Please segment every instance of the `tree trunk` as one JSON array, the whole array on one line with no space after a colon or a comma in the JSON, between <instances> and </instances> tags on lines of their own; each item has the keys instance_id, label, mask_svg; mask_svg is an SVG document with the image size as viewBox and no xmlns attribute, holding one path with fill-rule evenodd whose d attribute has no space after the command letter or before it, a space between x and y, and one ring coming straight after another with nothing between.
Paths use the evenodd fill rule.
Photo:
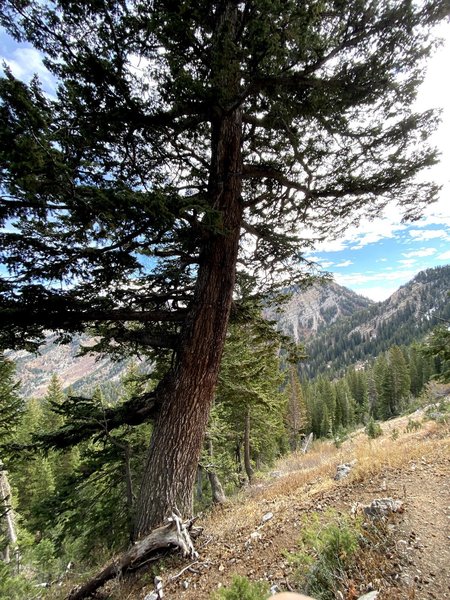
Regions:
<instances>
[{"instance_id":1,"label":"tree trunk","mask_svg":"<svg viewBox=\"0 0 450 600\"><path fill-rule=\"evenodd\" d=\"M251 465L250 448L250 410L251 409L247 408L245 419L244 442L244 464L249 483L251 484L254 472Z\"/></svg>"},{"instance_id":2,"label":"tree trunk","mask_svg":"<svg viewBox=\"0 0 450 600\"><path fill-rule=\"evenodd\" d=\"M115 558L99 572L82 585L75 588L69 593L66 600L81 600L93 596L99 588L111 579L122 576L127 572L139 569L149 556L157 550L178 547L185 556L197 557L189 532L192 523L183 523L176 513L169 518L169 523L154 530L150 534L134 544L128 551Z\"/></svg>"},{"instance_id":3,"label":"tree trunk","mask_svg":"<svg viewBox=\"0 0 450 600\"><path fill-rule=\"evenodd\" d=\"M167 510L176 508L185 516L191 516L196 472L218 375L232 301L243 207L241 200L241 152L242 114L240 108L215 119L212 124L212 141L211 172L209 187L210 204L218 214L212 230L205 232L206 239L200 254L198 277L191 310L181 334L181 342L175 365L157 388L156 393L160 408L156 418L136 509L135 535L136 539L163 522Z\"/></svg>"},{"instance_id":4,"label":"tree trunk","mask_svg":"<svg viewBox=\"0 0 450 600\"><path fill-rule=\"evenodd\" d=\"M210 483L212 495L212 500L213 504L222 504L226 503L226 496L220 481L214 468L213 464L208 467L208 478ZM211 459L211 462L213 462L213 447L212 440L209 438L208 443L209 455Z\"/></svg>"},{"instance_id":5,"label":"tree trunk","mask_svg":"<svg viewBox=\"0 0 450 600\"><path fill-rule=\"evenodd\" d=\"M13 550L18 558L17 535L14 514L11 503L11 491L6 471L2 470L2 464L0 460L0 496L1 508L0 506L1 515L4 519L6 523L6 535L8 543L3 553L3 561L9 563L11 559L10 551Z\"/></svg>"}]
</instances>

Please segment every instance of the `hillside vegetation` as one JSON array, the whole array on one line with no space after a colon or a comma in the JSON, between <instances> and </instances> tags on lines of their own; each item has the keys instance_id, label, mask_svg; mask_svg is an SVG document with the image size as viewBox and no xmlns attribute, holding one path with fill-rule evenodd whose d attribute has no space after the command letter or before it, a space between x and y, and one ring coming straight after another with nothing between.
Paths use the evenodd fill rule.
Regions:
<instances>
[{"instance_id":1,"label":"hillside vegetation","mask_svg":"<svg viewBox=\"0 0 450 600\"><path fill-rule=\"evenodd\" d=\"M218 384L197 469L194 511L210 515L204 522L206 540L194 541L217 551L244 544L244 554L224 553L217 567L220 577L206 583L202 594L210 593L220 584L229 582L225 575L232 572L264 580L283 589L291 587L317 593L312 583L322 579L297 569L319 559L304 541L298 550L287 538L303 528L293 513L281 523L279 541L274 531L260 548L269 553L272 547L294 555L280 560L284 566L273 572L269 556L261 562L260 569L247 569L246 551L257 548L266 531L272 530L275 516L256 524L265 514L274 513L271 507L288 507L292 496L300 512L305 510L304 500L310 498L309 511L326 504L339 512L330 516L330 525L318 520L318 531L309 531L313 538L324 525L327 539L317 541L320 547L344 527L350 563L340 566L341 588L328 592L333 595L342 589L350 600L367 587L367 567L350 562L365 535L345 517L341 524L342 506L332 478L338 461L352 463L351 482L359 477L365 490L367 476L387 467L396 469L427 452L444 459L448 442L448 390L437 381L449 379L448 330L439 327L428 341L405 346L393 345L374 359L348 368L337 378L331 369L315 378L300 377L295 349L255 311L251 320L229 326ZM5 468L1 473L4 507L0 533L4 587L0 592L9 600L63 597L63 590L89 578L112 554L123 552L136 541L132 524L137 491L142 484L146 449L153 425L145 416L135 421L136 409L142 411L138 398L150 397L166 363L156 363L150 373L142 373L140 364L132 363L116 382L94 388L90 397L64 392L63 380L54 373L43 398L20 395L12 363L2 360L0 372L2 403L0 407L1 455ZM169 568L172 560L179 571L185 568L162 552L147 558L154 564L151 575ZM181 590L176 586L188 576L165 580L166 587L189 598L197 579ZM208 582L214 568L191 567L205 575L197 583ZM317 440L306 456L300 451L311 435ZM399 582L389 577L382 585L396 587ZM130 599L141 596L128 582L131 586ZM206 558L195 562L208 565L214 559ZM116 595L117 582L108 584ZM407 419L400 415L419 410ZM437 269L431 279L437 287ZM145 588L148 582L145 578L138 584ZM249 586L241 580L232 585ZM298 525L288 527L289 520Z\"/></svg>"},{"instance_id":2,"label":"hillside vegetation","mask_svg":"<svg viewBox=\"0 0 450 600\"><path fill-rule=\"evenodd\" d=\"M354 310L351 315L336 320L330 324L322 324L315 335L306 341L307 360L302 365L302 370L310 376L326 371L335 372L355 363L370 360L394 345L408 345L421 338L441 322L450 322L450 265L422 271L383 302L370 304L361 310Z\"/></svg>"},{"instance_id":3,"label":"hillside vegetation","mask_svg":"<svg viewBox=\"0 0 450 600\"><path fill-rule=\"evenodd\" d=\"M237 575L254 582L265 582L266 589L293 590L312 584L311 575L306 576L299 558L302 550L310 556L307 563L312 568L318 558L321 531L333 532L335 526L341 536L352 535L360 526L359 517L352 516L357 504L369 504L375 499L390 497L402 501L404 513L391 516L374 525L367 519L362 544L347 563L336 560L332 563L334 582L331 588L323 587L317 598L340 598L355 599L372 589L379 590L383 599L444 597L448 590L448 558L447 521L449 484L447 475L450 464L450 421L447 412L436 419L436 413L450 409L441 396L439 405L394 419L382 425L382 436L373 440L362 430L356 431L339 447L328 441L316 442L308 453L295 452L278 461L272 472L258 476L253 485L245 488L224 506L207 513L196 524L204 529L197 542L199 559L188 561L169 556L150 565L133 580L115 582L107 588L110 600L143 599L154 589L153 577L162 577L163 588L168 598L188 600L210 599L217 590L230 588ZM337 466L343 463L354 464L347 478L340 481L334 479ZM341 551L347 551L345 538L341 538ZM435 394L440 395L442 390L435 388ZM263 600L266 595L253 596Z\"/></svg>"}]
</instances>

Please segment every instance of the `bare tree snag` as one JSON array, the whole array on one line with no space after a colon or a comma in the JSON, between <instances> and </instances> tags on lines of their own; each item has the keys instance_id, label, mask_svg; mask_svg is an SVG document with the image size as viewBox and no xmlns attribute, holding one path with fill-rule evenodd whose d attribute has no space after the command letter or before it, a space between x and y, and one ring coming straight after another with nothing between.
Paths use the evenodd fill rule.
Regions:
<instances>
[{"instance_id":1,"label":"bare tree snag","mask_svg":"<svg viewBox=\"0 0 450 600\"><path fill-rule=\"evenodd\" d=\"M0 516L4 518L6 523L6 535L8 542L3 554L3 561L9 563L11 559L10 551L12 549L18 559L17 535L14 512L11 503L11 490L6 472L3 468L3 464L0 459L0 501L2 504Z\"/></svg>"},{"instance_id":2,"label":"bare tree snag","mask_svg":"<svg viewBox=\"0 0 450 600\"><path fill-rule=\"evenodd\" d=\"M108 581L129 571L139 568L152 553L160 549L174 547L179 547L185 557L197 558L198 554L195 550L189 531L193 523L193 519L183 523L179 515L174 510L167 520L167 524L153 530L149 535L138 541L126 552L117 557L86 583L73 589L69 594L66 600L81 600L91 596Z\"/></svg>"},{"instance_id":3,"label":"bare tree snag","mask_svg":"<svg viewBox=\"0 0 450 600\"><path fill-rule=\"evenodd\" d=\"M254 472L251 464L250 439L250 409L251 408L247 407L245 418L244 443L244 464L249 483L250 484L252 483L253 477Z\"/></svg>"},{"instance_id":4,"label":"bare tree snag","mask_svg":"<svg viewBox=\"0 0 450 600\"><path fill-rule=\"evenodd\" d=\"M302 453L305 454L306 454L312 441L314 436L312 432L311 432L307 438L305 440L302 447Z\"/></svg>"},{"instance_id":5,"label":"bare tree snag","mask_svg":"<svg viewBox=\"0 0 450 600\"><path fill-rule=\"evenodd\" d=\"M209 455L211 462L206 468L211 489L212 495L212 500L213 504L225 504L227 499L224 491L218 476L215 470L213 460L214 456L213 447L213 443L211 439L208 439L208 449Z\"/></svg>"}]
</instances>

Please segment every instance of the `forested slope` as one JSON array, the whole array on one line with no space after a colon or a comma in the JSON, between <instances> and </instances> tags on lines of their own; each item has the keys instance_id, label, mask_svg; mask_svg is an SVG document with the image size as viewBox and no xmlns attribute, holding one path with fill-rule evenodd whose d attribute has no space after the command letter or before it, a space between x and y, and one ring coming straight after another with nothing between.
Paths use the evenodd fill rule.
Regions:
<instances>
[{"instance_id":1,"label":"forested slope","mask_svg":"<svg viewBox=\"0 0 450 600\"><path fill-rule=\"evenodd\" d=\"M301 366L301 370L310 377L325 371L334 372L361 361L373 358L394 345L408 345L421 339L438 324L450 320L450 265L420 272L408 283L403 286L384 302L373 304L354 312L349 316L340 318L330 325L319 328L316 335L305 341L308 358Z\"/></svg>"}]
</instances>

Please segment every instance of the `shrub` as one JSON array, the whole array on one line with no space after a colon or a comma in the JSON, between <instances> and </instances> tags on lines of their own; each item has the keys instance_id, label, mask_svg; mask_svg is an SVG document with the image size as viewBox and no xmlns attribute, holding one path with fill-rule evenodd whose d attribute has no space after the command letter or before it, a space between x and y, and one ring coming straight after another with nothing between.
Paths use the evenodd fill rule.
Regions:
<instances>
[{"instance_id":1,"label":"shrub","mask_svg":"<svg viewBox=\"0 0 450 600\"><path fill-rule=\"evenodd\" d=\"M395 428L393 428L391 433L391 437L393 441L397 440L399 436L399 431Z\"/></svg>"},{"instance_id":2,"label":"shrub","mask_svg":"<svg viewBox=\"0 0 450 600\"><path fill-rule=\"evenodd\" d=\"M416 420L409 419L406 428L406 432L410 433L419 430L421 427L421 423L418 421L414 421Z\"/></svg>"},{"instance_id":3,"label":"shrub","mask_svg":"<svg viewBox=\"0 0 450 600\"><path fill-rule=\"evenodd\" d=\"M36 592L36 588L27 580L23 577L18 575L12 575L8 566L0 561L0 598L6 600L23 600L26 598L32 599L37 597Z\"/></svg>"},{"instance_id":4,"label":"shrub","mask_svg":"<svg viewBox=\"0 0 450 600\"><path fill-rule=\"evenodd\" d=\"M289 559L296 566L295 579L300 590L320 600L334 600L338 591L344 587L343 583L346 578L346 570L350 565L359 547L360 526L359 522L332 512L325 515L325 523L316 515L310 516L304 520L301 538L299 542L300 548L298 552L289 555Z\"/></svg>"},{"instance_id":5,"label":"shrub","mask_svg":"<svg viewBox=\"0 0 450 600\"><path fill-rule=\"evenodd\" d=\"M213 594L212 599L215 600L265 600L271 594L268 585L263 582L252 582L245 577L235 576L230 587L221 589Z\"/></svg>"},{"instance_id":6,"label":"shrub","mask_svg":"<svg viewBox=\"0 0 450 600\"><path fill-rule=\"evenodd\" d=\"M380 425L374 421L373 417L372 416L369 420L365 429L365 431L369 438L374 439L381 436L382 434L382 430Z\"/></svg>"}]
</instances>

